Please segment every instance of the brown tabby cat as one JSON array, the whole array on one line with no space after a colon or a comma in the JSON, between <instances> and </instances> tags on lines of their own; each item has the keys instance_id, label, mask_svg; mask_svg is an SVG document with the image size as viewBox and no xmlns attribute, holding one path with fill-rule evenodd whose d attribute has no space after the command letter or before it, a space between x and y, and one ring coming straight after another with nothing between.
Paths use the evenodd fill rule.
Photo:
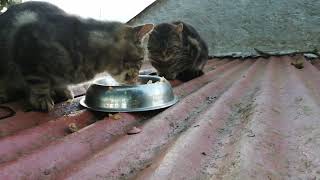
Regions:
<instances>
[{"instance_id":1,"label":"brown tabby cat","mask_svg":"<svg viewBox=\"0 0 320 180\"><path fill-rule=\"evenodd\" d=\"M10 7L6 12L0 15L0 104L16 98L19 94L25 96L34 110L49 111L54 108L54 101L73 98L72 94L67 87L68 85L87 81L93 78L98 73L107 72L115 78L119 83L134 83L137 79L139 70L141 66L144 53L141 43L142 38L153 29L153 24L148 24L136 27L132 27L118 22L104 22L91 19L85 19L68 14L52 4L41 2L27 2Z\"/></svg>"},{"instance_id":2,"label":"brown tabby cat","mask_svg":"<svg viewBox=\"0 0 320 180\"><path fill-rule=\"evenodd\" d=\"M167 79L178 79L183 81L187 81L199 76L203 75L203 68L206 63L208 59L208 48L204 40L202 40L200 36L194 28L190 25L184 22L178 21L179 22L166 23L162 23L157 25L151 33L148 42L149 59L158 72L160 76L163 76Z\"/></svg>"}]
</instances>

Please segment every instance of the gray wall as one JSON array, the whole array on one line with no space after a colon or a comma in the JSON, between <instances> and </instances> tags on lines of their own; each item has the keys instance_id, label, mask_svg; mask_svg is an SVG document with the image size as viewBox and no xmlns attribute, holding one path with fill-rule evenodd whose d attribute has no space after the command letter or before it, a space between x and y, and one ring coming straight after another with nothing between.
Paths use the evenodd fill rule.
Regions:
<instances>
[{"instance_id":1,"label":"gray wall","mask_svg":"<svg viewBox=\"0 0 320 180\"><path fill-rule=\"evenodd\" d=\"M179 19L187 22L195 26L195 27L207 42L210 48L210 54L220 56L235 54L241 56L255 55L254 47L267 52L280 53L303 51L308 51L316 49L320 50L320 0L160 0L151 7L147 9L129 22L129 24L140 24L150 22L157 23Z\"/></svg>"}]
</instances>

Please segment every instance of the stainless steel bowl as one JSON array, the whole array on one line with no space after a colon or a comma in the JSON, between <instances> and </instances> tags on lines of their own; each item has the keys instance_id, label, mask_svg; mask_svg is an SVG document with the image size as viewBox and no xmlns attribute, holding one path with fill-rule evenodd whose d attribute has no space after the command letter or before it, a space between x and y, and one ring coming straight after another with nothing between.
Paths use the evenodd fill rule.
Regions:
<instances>
[{"instance_id":1,"label":"stainless steel bowl","mask_svg":"<svg viewBox=\"0 0 320 180\"><path fill-rule=\"evenodd\" d=\"M87 90L86 95L80 102L81 105L88 108L96 111L109 112L124 112L145 111L158 109L168 107L174 104L178 101L178 98L174 96L172 88L168 81L157 76L139 75L139 85L121 85L117 84L109 78L100 79L94 82Z\"/></svg>"}]
</instances>

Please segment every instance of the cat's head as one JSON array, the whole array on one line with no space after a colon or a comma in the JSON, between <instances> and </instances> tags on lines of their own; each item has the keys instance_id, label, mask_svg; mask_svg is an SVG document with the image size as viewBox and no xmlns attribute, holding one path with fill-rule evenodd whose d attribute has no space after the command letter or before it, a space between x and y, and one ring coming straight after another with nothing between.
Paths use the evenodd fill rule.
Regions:
<instances>
[{"instance_id":1,"label":"cat's head","mask_svg":"<svg viewBox=\"0 0 320 180\"><path fill-rule=\"evenodd\" d=\"M129 27L126 29L124 39L125 37L126 42L121 45L121 48L123 48L123 61L121 62L122 72L119 74L114 75L114 79L121 83L132 84L133 84L138 81L139 71L142 65L145 54L145 50L143 46L142 42L145 36L153 30L154 26L153 24L144 24L146 25L142 25L134 27Z\"/></svg>"},{"instance_id":2,"label":"cat's head","mask_svg":"<svg viewBox=\"0 0 320 180\"><path fill-rule=\"evenodd\" d=\"M120 54L115 55L117 60L112 63L112 67L108 72L112 75L114 79L120 83L129 84L134 84L138 79L139 71L142 65L145 53L142 42L144 37L153 30L154 26L153 24L144 24L146 25L136 26L137 27L126 26L126 27L119 38L121 39L117 45ZM113 52L116 53L118 52Z\"/></svg>"},{"instance_id":3,"label":"cat's head","mask_svg":"<svg viewBox=\"0 0 320 180\"><path fill-rule=\"evenodd\" d=\"M150 35L148 43L149 59L151 63L157 70L160 74L168 79L175 79L180 69L177 67L183 65L179 61L179 57L181 56L183 48L182 38L183 24L181 23L177 24L163 23L156 26Z\"/></svg>"}]
</instances>

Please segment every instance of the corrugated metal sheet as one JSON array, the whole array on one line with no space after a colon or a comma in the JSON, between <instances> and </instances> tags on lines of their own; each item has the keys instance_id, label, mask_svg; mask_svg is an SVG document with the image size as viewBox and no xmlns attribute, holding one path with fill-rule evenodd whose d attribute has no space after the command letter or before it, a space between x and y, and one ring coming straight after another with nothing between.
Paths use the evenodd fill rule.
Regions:
<instances>
[{"instance_id":1,"label":"corrugated metal sheet","mask_svg":"<svg viewBox=\"0 0 320 180\"><path fill-rule=\"evenodd\" d=\"M6 104L16 111L16 115L0 121L0 179L153 179L299 179L320 179L320 74L318 61L311 62L304 60L304 69L298 69L290 64L295 58L285 56L265 59L232 60L228 59L212 60L207 63L205 75L186 83L174 82L174 92L181 98L177 104L167 109L140 113L120 113L121 119L115 120L102 113L94 113L81 108L79 104L80 96L71 102L65 102L57 105L52 113L24 112L18 102ZM134 126L143 129L141 133L133 135L126 134ZM75 123L80 130L73 133L68 132L69 123ZM75 93L82 94L86 90L83 86L78 86ZM3 109L1 115L8 113Z\"/></svg>"}]
</instances>

